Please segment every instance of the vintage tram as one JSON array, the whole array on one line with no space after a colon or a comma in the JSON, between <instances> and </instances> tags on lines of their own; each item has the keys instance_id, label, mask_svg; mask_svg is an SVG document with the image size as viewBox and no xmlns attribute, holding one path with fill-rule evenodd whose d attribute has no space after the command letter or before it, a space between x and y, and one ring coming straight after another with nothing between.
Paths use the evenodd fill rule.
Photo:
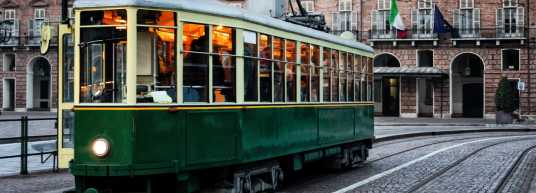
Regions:
<instances>
[{"instance_id":1,"label":"vintage tram","mask_svg":"<svg viewBox=\"0 0 536 193\"><path fill-rule=\"evenodd\" d=\"M228 7L207 0L142 0L79 0L74 2L74 23L60 26L59 112L60 144L62 160L73 158L69 163L70 170L75 177L76 192L193 192L210 187L236 193L257 192L277 188L285 172L300 170L306 163L323 160L346 168L365 161L374 139L372 90L373 78L372 63L373 49L363 44L268 17L253 14L241 9Z\"/></svg>"}]
</instances>

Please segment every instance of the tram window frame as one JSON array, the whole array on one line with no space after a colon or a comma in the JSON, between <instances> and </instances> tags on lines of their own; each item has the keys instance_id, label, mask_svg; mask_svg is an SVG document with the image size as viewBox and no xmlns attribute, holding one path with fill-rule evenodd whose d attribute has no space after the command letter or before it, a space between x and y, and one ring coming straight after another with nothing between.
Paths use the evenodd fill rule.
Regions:
<instances>
[{"instance_id":1,"label":"tram window frame","mask_svg":"<svg viewBox=\"0 0 536 193\"><path fill-rule=\"evenodd\" d=\"M311 94L310 92L311 98L311 102L320 102L321 84L320 78L321 76L321 70L320 57L321 51L320 46L312 44L311 45L310 47L311 51L311 65L312 70L311 77Z\"/></svg>"},{"instance_id":2,"label":"tram window frame","mask_svg":"<svg viewBox=\"0 0 536 193\"><path fill-rule=\"evenodd\" d=\"M311 86L311 53L310 44L302 42L300 44L300 60L301 58L300 65L300 98L301 98L300 102L310 102Z\"/></svg>"},{"instance_id":3,"label":"tram window frame","mask_svg":"<svg viewBox=\"0 0 536 193\"><path fill-rule=\"evenodd\" d=\"M362 60L361 73L361 77L360 81L361 87L361 101L366 101L368 100L367 95L367 75L366 71L367 67L368 59L367 57L362 57L361 62Z\"/></svg>"},{"instance_id":4,"label":"tram window frame","mask_svg":"<svg viewBox=\"0 0 536 193\"><path fill-rule=\"evenodd\" d=\"M323 91L322 96L323 94L323 102L331 102L332 94L331 96L332 83L332 79L331 81L332 76L331 71L332 71L331 66L332 62L331 58L332 54L332 50L330 48L324 47L322 52L323 56L322 68L323 70Z\"/></svg>"},{"instance_id":5,"label":"tram window frame","mask_svg":"<svg viewBox=\"0 0 536 193\"><path fill-rule=\"evenodd\" d=\"M243 39L244 61L244 102L259 102L259 76L258 78L259 70L259 41L257 32L245 30L243 32Z\"/></svg>"},{"instance_id":6,"label":"tram window frame","mask_svg":"<svg viewBox=\"0 0 536 193\"><path fill-rule=\"evenodd\" d=\"M354 80L353 76L354 72L354 57L352 53L348 53L347 56L347 71L346 69L347 75L347 101L354 101Z\"/></svg>"},{"instance_id":7,"label":"tram window frame","mask_svg":"<svg viewBox=\"0 0 536 193\"><path fill-rule=\"evenodd\" d=\"M273 81L274 76L273 73L274 64L273 55L273 43L272 41L273 37L269 35L260 33L258 34L259 42L259 71L258 69L259 75L259 97L260 102L269 102L267 103L273 102L273 93L274 88ZM266 40L263 39L265 36Z\"/></svg>"},{"instance_id":8,"label":"tram window frame","mask_svg":"<svg viewBox=\"0 0 536 193\"><path fill-rule=\"evenodd\" d=\"M212 74L212 82L211 86L212 98L213 96L212 102L217 103L236 103L236 63L237 65L235 54L236 56L236 28L225 26L217 25L219 26L212 26L211 31L211 38L210 47L212 58L209 62L210 62L210 70ZM232 44L226 46L232 47L229 49L221 48L217 50L215 46L218 44L216 37L215 39L217 33L223 33L221 34L229 33L227 30L230 30L230 34L227 34L227 37L231 40L227 40ZM218 61L221 62L221 65L216 65ZM221 73L216 69L221 68ZM219 81L218 78L223 78Z\"/></svg>"},{"instance_id":9,"label":"tram window frame","mask_svg":"<svg viewBox=\"0 0 536 193\"><path fill-rule=\"evenodd\" d=\"M111 9L113 10L93 11L84 11L80 14L87 15L86 19L91 18L88 14L94 14L96 18L104 18L105 14L112 14L111 19L95 23L95 21L83 21L80 27L80 51L79 88L79 99L80 103L103 104L109 103L114 104L127 102L127 92L126 75L128 68L126 55L128 43L127 38L127 24L126 10L122 9ZM96 53L94 51L100 52L100 56ZM109 55L113 57L104 57ZM90 57L86 57L89 53Z\"/></svg>"},{"instance_id":10,"label":"tram window frame","mask_svg":"<svg viewBox=\"0 0 536 193\"><path fill-rule=\"evenodd\" d=\"M285 70L285 80L286 92L285 102L297 102L297 68L297 64L298 50L297 52L298 45L297 41L294 40L290 40L286 39L285 42L285 57L286 61ZM294 49L289 49L293 45Z\"/></svg>"},{"instance_id":11,"label":"tram window frame","mask_svg":"<svg viewBox=\"0 0 536 193\"><path fill-rule=\"evenodd\" d=\"M137 33L137 57L138 57L136 77L136 103L168 104L177 102L177 63L178 59L177 54L177 33L177 29L176 12L169 11L149 10L143 9L137 11L137 25L136 29Z\"/></svg>"},{"instance_id":12,"label":"tram window frame","mask_svg":"<svg viewBox=\"0 0 536 193\"><path fill-rule=\"evenodd\" d=\"M355 96L354 100L358 102L362 101L361 96L361 83L360 85L361 79L361 72L362 56L358 55L355 55L354 62L355 60L354 67L354 74Z\"/></svg>"},{"instance_id":13,"label":"tram window frame","mask_svg":"<svg viewBox=\"0 0 536 193\"><path fill-rule=\"evenodd\" d=\"M192 40L189 44L185 41L183 41L182 49L183 73L182 72L183 79L182 83L183 95L183 103L209 103L209 84L210 86L209 77L210 71L209 67L210 53L210 25L207 24L186 22L182 24L183 40L191 37L186 34L187 26L197 27L199 29L203 29L202 35ZM189 78L190 74L189 71L201 75L193 77L202 77L198 80L196 80ZM192 37L199 36L192 33ZM201 70L195 71L196 68Z\"/></svg>"},{"instance_id":14,"label":"tram window frame","mask_svg":"<svg viewBox=\"0 0 536 193\"><path fill-rule=\"evenodd\" d=\"M340 64L339 57L339 51L334 49L332 49L331 54L331 59L332 63L331 64L332 68L331 72L332 78L331 77L332 82L331 99L332 102L339 102L339 91L340 93L339 86L339 72L338 74L339 66L339 62Z\"/></svg>"},{"instance_id":15,"label":"tram window frame","mask_svg":"<svg viewBox=\"0 0 536 193\"><path fill-rule=\"evenodd\" d=\"M72 34L64 34L62 38L62 44L63 42L62 49L62 74L63 72L62 79L62 101L65 103L70 103L74 102L74 88L75 90L74 81L75 83L74 74L75 70L74 63L74 39Z\"/></svg>"},{"instance_id":16,"label":"tram window frame","mask_svg":"<svg viewBox=\"0 0 536 193\"><path fill-rule=\"evenodd\" d=\"M342 102L346 102L347 100L347 79L346 74L347 56L347 52L340 52L339 55L339 60L340 60L338 72L339 74L339 101Z\"/></svg>"},{"instance_id":17,"label":"tram window frame","mask_svg":"<svg viewBox=\"0 0 536 193\"><path fill-rule=\"evenodd\" d=\"M368 80L367 85L368 97L368 101L372 101L373 99L373 83L374 79L373 74L373 62L372 58L369 58L368 61L367 66L368 64Z\"/></svg>"},{"instance_id":18,"label":"tram window frame","mask_svg":"<svg viewBox=\"0 0 536 193\"><path fill-rule=\"evenodd\" d=\"M274 62L273 73L273 92L274 102L285 102L286 97L285 74L286 61L285 48L285 40L282 38L273 36L272 39L272 43L273 49L272 54Z\"/></svg>"}]
</instances>

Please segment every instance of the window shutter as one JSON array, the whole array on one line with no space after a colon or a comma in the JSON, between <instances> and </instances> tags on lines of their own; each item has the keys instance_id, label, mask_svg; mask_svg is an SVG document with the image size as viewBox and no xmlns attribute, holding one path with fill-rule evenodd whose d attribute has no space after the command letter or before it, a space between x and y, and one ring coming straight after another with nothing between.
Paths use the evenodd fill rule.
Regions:
<instances>
[{"instance_id":1,"label":"window shutter","mask_svg":"<svg viewBox=\"0 0 536 193\"><path fill-rule=\"evenodd\" d=\"M352 12L351 15L352 22L351 25L352 31L357 31L357 27L358 25L357 21L358 21L357 17L358 17L356 12Z\"/></svg>"},{"instance_id":2,"label":"window shutter","mask_svg":"<svg viewBox=\"0 0 536 193\"><path fill-rule=\"evenodd\" d=\"M34 35L35 30L34 21L35 20L31 19L29 21L29 27L28 29L30 38L31 37L35 36Z\"/></svg>"},{"instance_id":3,"label":"window shutter","mask_svg":"<svg viewBox=\"0 0 536 193\"><path fill-rule=\"evenodd\" d=\"M372 29L371 33L374 35L377 34L379 29L378 28L378 12L379 11L375 10L371 12L371 31Z\"/></svg>"},{"instance_id":4,"label":"window shutter","mask_svg":"<svg viewBox=\"0 0 536 193\"><path fill-rule=\"evenodd\" d=\"M13 38L19 37L19 22L20 21L16 20L14 22L12 34Z\"/></svg>"},{"instance_id":5,"label":"window shutter","mask_svg":"<svg viewBox=\"0 0 536 193\"><path fill-rule=\"evenodd\" d=\"M516 26L518 30L518 33L523 34L524 34L525 17L524 7L517 7L516 16Z\"/></svg>"},{"instance_id":6,"label":"window shutter","mask_svg":"<svg viewBox=\"0 0 536 193\"><path fill-rule=\"evenodd\" d=\"M475 35L479 36L480 34L480 9L478 8L474 8L473 11L473 29L471 30L474 34Z\"/></svg>"},{"instance_id":7,"label":"window shutter","mask_svg":"<svg viewBox=\"0 0 536 193\"><path fill-rule=\"evenodd\" d=\"M504 9L502 8L498 8L496 12L496 25L497 35L499 36L503 36L505 30L504 27Z\"/></svg>"},{"instance_id":8,"label":"window shutter","mask_svg":"<svg viewBox=\"0 0 536 193\"><path fill-rule=\"evenodd\" d=\"M460 18L460 9L454 9L453 14L453 27L458 30L461 30L460 23L461 23L460 20L461 16Z\"/></svg>"},{"instance_id":9,"label":"window shutter","mask_svg":"<svg viewBox=\"0 0 536 193\"><path fill-rule=\"evenodd\" d=\"M411 12L412 27L412 31L415 33L418 32L419 26L419 17L418 10L412 9Z\"/></svg>"}]
</instances>

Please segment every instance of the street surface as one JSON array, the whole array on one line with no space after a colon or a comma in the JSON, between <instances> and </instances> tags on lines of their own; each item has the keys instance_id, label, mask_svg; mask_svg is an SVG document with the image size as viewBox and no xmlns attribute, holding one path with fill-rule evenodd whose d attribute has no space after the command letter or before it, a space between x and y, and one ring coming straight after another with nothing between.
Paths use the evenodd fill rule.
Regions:
<instances>
[{"instance_id":1,"label":"street surface","mask_svg":"<svg viewBox=\"0 0 536 193\"><path fill-rule=\"evenodd\" d=\"M416 137L385 141L375 144L367 163L360 167L348 170L319 169L318 165L309 166L306 170L289 176L284 186L278 193L397 193L404 192L443 193L469 193L474 192L513 193L536 192L536 181L533 177L536 173L536 132L489 132L487 133L473 133L433 136ZM0 187L5 187L1 192L19 193L26 192L61 192L68 188L73 186L73 177L66 172L54 174L34 174L26 177L0 178Z\"/></svg>"}]
</instances>

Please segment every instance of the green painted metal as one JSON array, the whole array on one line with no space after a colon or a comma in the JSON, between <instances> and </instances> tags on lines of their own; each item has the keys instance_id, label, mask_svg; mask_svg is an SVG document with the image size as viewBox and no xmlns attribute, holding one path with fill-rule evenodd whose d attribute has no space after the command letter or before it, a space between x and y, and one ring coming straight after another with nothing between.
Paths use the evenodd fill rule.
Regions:
<instances>
[{"instance_id":1,"label":"green painted metal","mask_svg":"<svg viewBox=\"0 0 536 193\"><path fill-rule=\"evenodd\" d=\"M145 175L168 173L176 173L178 179L189 180L188 174L193 170L235 165L270 159L307 152L312 152L301 158L307 160L315 160L325 156L334 155L342 151L338 145L372 139L374 134L373 125L373 105L356 105L346 107L321 107L315 106L295 108L256 108L225 110L185 110L172 112L164 110L77 110L75 118L75 159L71 166L72 173L76 176L112 176ZM111 152L108 157L98 158L91 153L91 141L98 137L104 137L111 142Z\"/></svg>"}]
</instances>

